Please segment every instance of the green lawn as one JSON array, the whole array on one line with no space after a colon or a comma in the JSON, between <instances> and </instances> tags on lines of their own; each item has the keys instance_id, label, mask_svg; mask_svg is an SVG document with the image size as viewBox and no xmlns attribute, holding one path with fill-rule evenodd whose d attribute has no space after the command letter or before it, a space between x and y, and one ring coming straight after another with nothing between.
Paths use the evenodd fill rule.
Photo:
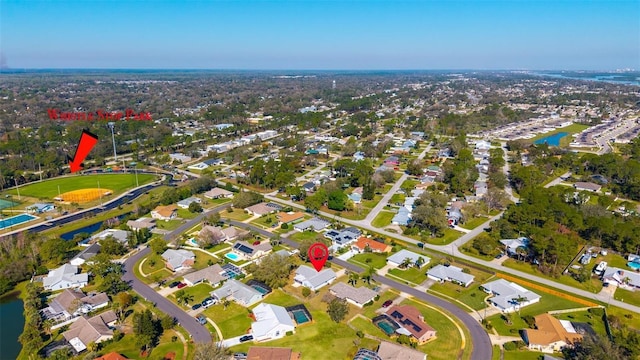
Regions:
<instances>
[{"instance_id":1,"label":"green lawn","mask_svg":"<svg viewBox=\"0 0 640 360\"><path fill-rule=\"evenodd\" d=\"M281 306L286 307L303 303L296 298L283 292L281 289L275 289L272 293L268 294L264 301L264 302Z\"/></svg>"},{"instance_id":2,"label":"green lawn","mask_svg":"<svg viewBox=\"0 0 640 360\"><path fill-rule=\"evenodd\" d=\"M426 241L427 243L437 245L447 245L456 240L464 234L459 231L449 228L445 228L443 236L439 237L429 237ZM414 236L410 236L420 241L422 240L419 234Z\"/></svg>"},{"instance_id":3,"label":"green lawn","mask_svg":"<svg viewBox=\"0 0 640 360\"><path fill-rule=\"evenodd\" d=\"M183 223L182 220L170 220L166 221L162 220L160 220L156 222L156 227L160 229L169 230L174 230L176 229Z\"/></svg>"},{"instance_id":4,"label":"green lawn","mask_svg":"<svg viewBox=\"0 0 640 360\"><path fill-rule=\"evenodd\" d=\"M249 311L245 308L233 302L230 303L225 310L222 304L217 304L208 308L203 313L217 324L221 331L224 338L229 338L242 335L247 333L251 326L252 320L249 316Z\"/></svg>"},{"instance_id":5,"label":"green lawn","mask_svg":"<svg viewBox=\"0 0 640 360\"><path fill-rule=\"evenodd\" d=\"M640 306L640 291L632 291L624 289L619 288L615 290L614 298L617 300L624 301L625 303L629 303L638 306Z\"/></svg>"},{"instance_id":6,"label":"green lawn","mask_svg":"<svg viewBox=\"0 0 640 360\"><path fill-rule=\"evenodd\" d=\"M186 219L192 219L199 215L199 213L193 213L191 212L187 209L178 208L177 213L179 218Z\"/></svg>"},{"instance_id":7,"label":"green lawn","mask_svg":"<svg viewBox=\"0 0 640 360\"><path fill-rule=\"evenodd\" d=\"M225 218L239 221L243 221L250 218L252 216L247 213L243 212L245 211L241 209L235 209L235 207L231 213L226 210L224 210L219 213L221 217Z\"/></svg>"},{"instance_id":8,"label":"green lawn","mask_svg":"<svg viewBox=\"0 0 640 360\"><path fill-rule=\"evenodd\" d=\"M430 287L429 291L437 295L442 294L455 299L476 310L484 309L487 305L483 300L487 295L485 292L479 289L480 285L490 279L493 276L489 273L477 270L472 268L468 268L470 272L474 277L474 282L466 288L450 282L440 283L436 283ZM452 264L463 268L464 268L464 265L458 264Z\"/></svg>"},{"instance_id":9,"label":"green lawn","mask_svg":"<svg viewBox=\"0 0 640 360\"><path fill-rule=\"evenodd\" d=\"M381 294L380 293L380 298L371 305L363 308L363 315L368 318L372 318L378 315L375 311L381 307L383 303L388 300L392 300L398 297L398 293L391 291L387 291ZM361 283L355 285L358 287L361 287Z\"/></svg>"},{"instance_id":10,"label":"green lawn","mask_svg":"<svg viewBox=\"0 0 640 360\"><path fill-rule=\"evenodd\" d=\"M534 265L513 259L508 259L503 262L503 266L545 278L594 293L602 291L602 282L593 276L590 280L583 283L579 282L569 275L563 275L556 277L548 276L538 271L535 265Z\"/></svg>"},{"instance_id":11,"label":"green lawn","mask_svg":"<svg viewBox=\"0 0 640 360\"><path fill-rule=\"evenodd\" d=\"M485 222L490 219L484 217L475 217L464 222L464 224L461 224L460 227L470 230L474 229L479 226Z\"/></svg>"},{"instance_id":12,"label":"green lawn","mask_svg":"<svg viewBox=\"0 0 640 360\"><path fill-rule=\"evenodd\" d=\"M389 201L389 204L394 204L401 203L403 204L405 200L405 194L398 193L394 193L396 194L393 194Z\"/></svg>"},{"instance_id":13,"label":"green lawn","mask_svg":"<svg viewBox=\"0 0 640 360\"><path fill-rule=\"evenodd\" d=\"M159 345L154 348L146 359L155 360L163 360L165 356L170 352L175 352L176 356L175 359L182 359L184 351L183 344L179 338L176 342L172 342L171 339L175 334L174 330L171 330L164 333L159 340ZM140 347L135 345L135 337L132 333L124 337L119 341L108 345L99 352L103 353L116 352L121 354L130 359L136 359L141 358L140 353Z\"/></svg>"},{"instance_id":14,"label":"green lawn","mask_svg":"<svg viewBox=\"0 0 640 360\"><path fill-rule=\"evenodd\" d=\"M194 253L196 256L195 262L193 266L194 269L199 270L205 268L214 264L218 262L219 260L208 254L201 251L195 251Z\"/></svg>"},{"instance_id":15,"label":"green lawn","mask_svg":"<svg viewBox=\"0 0 640 360\"><path fill-rule=\"evenodd\" d=\"M301 242L305 240L315 240L319 235L323 236L313 231L305 231L303 232L297 232L290 236L289 235L289 239L296 241Z\"/></svg>"},{"instance_id":16,"label":"green lawn","mask_svg":"<svg viewBox=\"0 0 640 360\"><path fill-rule=\"evenodd\" d=\"M378 213L378 214L372 222L371 225L375 227L380 228L384 227L390 224L392 219L395 215L397 213L386 211L382 211Z\"/></svg>"},{"instance_id":17,"label":"green lawn","mask_svg":"<svg viewBox=\"0 0 640 360\"><path fill-rule=\"evenodd\" d=\"M202 201L209 207L214 207L227 203L229 203L233 200L229 198L211 199L206 199L206 198Z\"/></svg>"},{"instance_id":18,"label":"green lawn","mask_svg":"<svg viewBox=\"0 0 640 360\"><path fill-rule=\"evenodd\" d=\"M184 290L188 294L193 295L193 299L188 303L188 307L192 307L190 306L197 303L201 303L204 299L210 297L210 292L214 289L208 284L204 283L200 283L193 286L187 286L180 290ZM175 293L168 296L172 301L176 302Z\"/></svg>"},{"instance_id":19,"label":"green lawn","mask_svg":"<svg viewBox=\"0 0 640 360\"><path fill-rule=\"evenodd\" d=\"M354 256L347 261L360 265L366 266L371 266L376 269L380 269L386 265L386 260L387 256L386 254L372 253L363 253Z\"/></svg>"},{"instance_id":20,"label":"green lawn","mask_svg":"<svg viewBox=\"0 0 640 360\"><path fill-rule=\"evenodd\" d=\"M587 311L580 311L578 312L568 313L556 315L556 317L562 320L568 320L574 322L586 323L590 325L596 333L602 336L607 336L603 318L594 315Z\"/></svg>"},{"instance_id":21,"label":"green lawn","mask_svg":"<svg viewBox=\"0 0 640 360\"><path fill-rule=\"evenodd\" d=\"M392 269L388 272L391 274L402 279L409 281L415 284L419 284L423 282L427 279L426 272L426 267L421 268L423 269L418 269L412 266L411 268L404 270L398 268Z\"/></svg>"},{"instance_id":22,"label":"green lawn","mask_svg":"<svg viewBox=\"0 0 640 360\"><path fill-rule=\"evenodd\" d=\"M127 189L132 188L136 186L136 181L135 174L92 174L90 175L81 175L56 178L37 183L21 186L19 190L22 196L28 196L36 198L45 198L52 199L58 196L58 186L61 193L87 188L98 188L98 181L101 189L110 189L116 194L120 193ZM157 176L150 174L138 174L138 184L142 185L153 180ZM17 191L13 189L9 193L17 195Z\"/></svg>"},{"instance_id":23,"label":"green lawn","mask_svg":"<svg viewBox=\"0 0 640 360\"><path fill-rule=\"evenodd\" d=\"M386 340L390 337L379 328L375 325L373 323L370 319L364 319L361 317L357 317L350 322L350 325L362 331L367 334Z\"/></svg>"},{"instance_id":24,"label":"green lawn","mask_svg":"<svg viewBox=\"0 0 640 360\"><path fill-rule=\"evenodd\" d=\"M524 350L504 351L504 355L503 360L543 360L544 354L540 352L525 350L527 349L522 349Z\"/></svg>"},{"instance_id":25,"label":"green lawn","mask_svg":"<svg viewBox=\"0 0 640 360\"><path fill-rule=\"evenodd\" d=\"M152 254L148 256L147 255L146 259L142 265L142 272L147 275L151 274L151 273L161 269L165 268L165 263L161 256L156 254Z\"/></svg>"}]
</instances>

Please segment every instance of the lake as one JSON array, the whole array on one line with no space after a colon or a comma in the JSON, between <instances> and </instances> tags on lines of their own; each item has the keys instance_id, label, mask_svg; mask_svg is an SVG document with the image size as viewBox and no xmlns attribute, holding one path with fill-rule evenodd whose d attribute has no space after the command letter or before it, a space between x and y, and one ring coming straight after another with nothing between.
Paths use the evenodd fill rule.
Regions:
<instances>
[{"instance_id":1,"label":"lake","mask_svg":"<svg viewBox=\"0 0 640 360\"><path fill-rule=\"evenodd\" d=\"M101 222L94 223L78 229L59 235L64 240L72 240L75 235L81 233L86 233L91 235L99 230L102 225L104 221L99 221ZM119 221L123 219L132 213L126 213L117 217Z\"/></svg>"},{"instance_id":2,"label":"lake","mask_svg":"<svg viewBox=\"0 0 640 360\"><path fill-rule=\"evenodd\" d=\"M559 146L560 144L560 139L568 135L568 133L566 132L559 132L552 135L547 136L538 140L534 141L534 144L544 144L545 142L550 146Z\"/></svg>"},{"instance_id":3,"label":"lake","mask_svg":"<svg viewBox=\"0 0 640 360\"><path fill-rule=\"evenodd\" d=\"M16 296L10 296L0 299L0 334L2 334L2 338L0 340L2 344L2 359L16 359L21 349L21 345L18 341L18 339L23 330L24 326L23 303L21 299Z\"/></svg>"}]
</instances>

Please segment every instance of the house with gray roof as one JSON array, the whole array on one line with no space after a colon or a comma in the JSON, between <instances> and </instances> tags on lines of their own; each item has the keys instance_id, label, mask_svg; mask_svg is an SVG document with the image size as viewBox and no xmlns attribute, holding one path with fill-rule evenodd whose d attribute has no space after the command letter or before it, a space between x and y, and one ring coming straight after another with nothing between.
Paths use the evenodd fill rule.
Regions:
<instances>
[{"instance_id":1,"label":"house with gray roof","mask_svg":"<svg viewBox=\"0 0 640 360\"><path fill-rule=\"evenodd\" d=\"M507 281L503 279L500 279L481 285L482 290L494 296L489 299L491 303L503 312L507 313L514 312L525 306L536 303L540 301L541 296L515 283Z\"/></svg>"},{"instance_id":2,"label":"house with gray roof","mask_svg":"<svg viewBox=\"0 0 640 360\"><path fill-rule=\"evenodd\" d=\"M623 288L634 289L640 288L640 274L634 271L629 270L625 270L613 267L608 267L604 272L602 276L603 283L605 283Z\"/></svg>"},{"instance_id":3,"label":"house with gray roof","mask_svg":"<svg viewBox=\"0 0 640 360\"><path fill-rule=\"evenodd\" d=\"M407 226L411 220L411 214L412 212L404 206L399 208L398 212L396 213L392 219L391 223L395 225L398 225Z\"/></svg>"},{"instance_id":4,"label":"house with gray roof","mask_svg":"<svg viewBox=\"0 0 640 360\"><path fill-rule=\"evenodd\" d=\"M90 242L98 242L107 238L111 237L117 240L121 243L126 245L128 241L130 234L128 231L117 229L106 229L94 235L90 238Z\"/></svg>"},{"instance_id":5,"label":"house with gray roof","mask_svg":"<svg viewBox=\"0 0 640 360\"><path fill-rule=\"evenodd\" d=\"M352 304L358 307L362 308L366 304L373 301L377 294L376 292L368 288L364 287L356 288L350 285L343 283L339 282L334 285L329 289L330 293L338 298L343 299Z\"/></svg>"},{"instance_id":6,"label":"house with gray roof","mask_svg":"<svg viewBox=\"0 0 640 360\"><path fill-rule=\"evenodd\" d=\"M155 219L146 217L143 217L136 220L130 220L127 222L127 226L132 230L134 231L138 231L145 228L150 230L154 228L156 226Z\"/></svg>"},{"instance_id":7,"label":"house with gray roof","mask_svg":"<svg viewBox=\"0 0 640 360\"><path fill-rule=\"evenodd\" d=\"M192 251L181 249L177 250L173 249L168 249L161 255L164 260L167 268L174 272L190 268L194 264L195 260L195 255Z\"/></svg>"},{"instance_id":8,"label":"house with gray roof","mask_svg":"<svg viewBox=\"0 0 640 360\"><path fill-rule=\"evenodd\" d=\"M58 268L49 271L48 275L43 280L43 286L45 290L53 291L71 288L81 288L87 285L88 281L88 273L78 273L78 267L70 264L65 264Z\"/></svg>"},{"instance_id":9,"label":"house with gray roof","mask_svg":"<svg viewBox=\"0 0 640 360\"><path fill-rule=\"evenodd\" d=\"M210 295L219 301L221 301L228 298L243 306L248 307L261 300L263 296L263 294L252 287L234 279L230 279L221 287L211 292Z\"/></svg>"},{"instance_id":10,"label":"house with gray roof","mask_svg":"<svg viewBox=\"0 0 640 360\"><path fill-rule=\"evenodd\" d=\"M221 188L216 187L204 193L204 197L211 199L230 198L234 197L234 193L225 189L221 189Z\"/></svg>"},{"instance_id":11,"label":"house with gray roof","mask_svg":"<svg viewBox=\"0 0 640 360\"><path fill-rule=\"evenodd\" d=\"M466 287L470 285L474 281L474 276L463 272L461 268L453 266L438 265L428 270L427 276L432 279L441 282L449 281L460 285Z\"/></svg>"},{"instance_id":12,"label":"house with gray roof","mask_svg":"<svg viewBox=\"0 0 640 360\"><path fill-rule=\"evenodd\" d=\"M184 199L177 202L177 206L183 209L188 209L190 204L195 203L201 204L200 203L203 201L199 198L195 197L190 197L185 199Z\"/></svg>"},{"instance_id":13,"label":"house with gray roof","mask_svg":"<svg viewBox=\"0 0 640 360\"><path fill-rule=\"evenodd\" d=\"M109 311L99 314L91 318L80 317L77 321L70 325L69 330L62 334L76 352L81 352L87 349L88 345L92 343L98 344L102 342L113 338L113 332L112 328L115 324L117 318L115 314L111 309Z\"/></svg>"},{"instance_id":14,"label":"house with gray roof","mask_svg":"<svg viewBox=\"0 0 640 360\"><path fill-rule=\"evenodd\" d=\"M333 282L337 277L336 273L331 269L324 269L319 272L315 270L315 269L305 265L301 265L295 272L294 283L308 288L314 291L316 291L325 286Z\"/></svg>"},{"instance_id":15,"label":"house with gray roof","mask_svg":"<svg viewBox=\"0 0 640 360\"><path fill-rule=\"evenodd\" d=\"M318 232L323 230L329 226L330 222L326 220L316 217L299 223L294 225L294 230L302 232L304 231L311 230Z\"/></svg>"},{"instance_id":16,"label":"house with gray roof","mask_svg":"<svg viewBox=\"0 0 640 360\"><path fill-rule=\"evenodd\" d=\"M421 268L430 261L430 258L424 255L418 254L414 252L404 249L403 249L398 252L392 255L387 258L387 264L397 267L404 263L405 259L410 259L411 263L410 266L414 266L418 268ZM420 264L417 260L421 258L425 261Z\"/></svg>"},{"instance_id":17,"label":"house with gray roof","mask_svg":"<svg viewBox=\"0 0 640 360\"><path fill-rule=\"evenodd\" d=\"M354 242L359 238L362 233L360 230L354 227L348 227L341 230L330 230L323 235L331 240L336 246L340 247L348 245L353 242Z\"/></svg>"},{"instance_id":18,"label":"house with gray roof","mask_svg":"<svg viewBox=\"0 0 640 360\"><path fill-rule=\"evenodd\" d=\"M272 247L269 241L263 241L256 245L251 244L245 241L237 241L232 248L231 251L236 254L247 260L251 260L256 259L265 255L272 251Z\"/></svg>"},{"instance_id":19,"label":"house with gray roof","mask_svg":"<svg viewBox=\"0 0 640 360\"><path fill-rule=\"evenodd\" d=\"M199 283L206 281L214 287L218 286L222 282L228 278L227 273L220 265L215 264L200 270L184 275L184 281L187 285L192 286Z\"/></svg>"},{"instance_id":20,"label":"house with gray roof","mask_svg":"<svg viewBox=\"0 0 640 360\"><path fill-rule=\"evenodd\" d=\"M511 239L503 239L499 241L505 246L506 252L509 256L512 256L517 254L517 249L519 248L524 249L528 249L529 241L529 239L525 237L519 237L521 238Z\"/></svg>"},{"instance_id":21,"label":"house with gray roof","mask_svg":"<svg viewBox=\"0 0 640 360\"><path fill-rule=\"evenodd\" d=\"M87 247L86 247L79 253L70 260L70 265L78 266L82 265L90 259L99 253L101 247L99 243L94 243Z\"/></svg>"},{"instance_id":22,"label":"house with gray roof","mask_svg":"<svg viewBox=\"0 0 640 360\"><path fill-rule=\"evenodd\" d=\"M88 313L107 306L109 302L109 297L104 293L89 293L88 295L78 289L66 289L51 300L49 306L40 311L44 318L62 321L67 320L80 315Z\"/></svg>"}]
</instances>

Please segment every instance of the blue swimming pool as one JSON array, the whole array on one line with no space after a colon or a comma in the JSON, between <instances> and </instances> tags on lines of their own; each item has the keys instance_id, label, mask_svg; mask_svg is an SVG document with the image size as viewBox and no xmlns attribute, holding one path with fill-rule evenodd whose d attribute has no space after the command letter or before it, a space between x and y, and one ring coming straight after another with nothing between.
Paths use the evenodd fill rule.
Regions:
<instances>
[{"instance_id":1,"label":"blue swimming pool","mask_svg":"<svg viewBox=\"0 0 640 360\"><path fill-rule=\"evenodd\" d=\"M627 265L628 266L633 269L636 270L640 269L640 263L634 262L628 262Z\"/></svg>"},{"instance_id":2,"label":"blue swimming pool","mask_svg":"<svg viewBox=\"0 0 640 360\"><path fill-rule=\"evenodd\" d=\"M19 224L37 219L38 219L38 217L33 215L27 214L22 214L18 215L3 219L0 219L0 229L2 229Z\"/></svg>"},{"instance_id":3,"label":"blue swimming pool","mask_svg":"<svg viewBox=\"0 0 640 360\"><path fill-rule=\"evenodd\" d=\"M558 132L558 133L544 137L535 141L534 140L534 144L542 144L546 143L550 146L559 146L560 144L560 139L568 135L568 133L566 132Z\"/></svg>"},{"instance_id":4,"label":"blue swimming pool","mask_svg":"<svg viewBox=\"0 0 640 360\"><path fill-rule=\"evenodd\" d=\"M239 256L237 254L230 252L228 253L226 253L225 256L226 257L234 262L239 260Z\"/></svg>"}]
</instances>

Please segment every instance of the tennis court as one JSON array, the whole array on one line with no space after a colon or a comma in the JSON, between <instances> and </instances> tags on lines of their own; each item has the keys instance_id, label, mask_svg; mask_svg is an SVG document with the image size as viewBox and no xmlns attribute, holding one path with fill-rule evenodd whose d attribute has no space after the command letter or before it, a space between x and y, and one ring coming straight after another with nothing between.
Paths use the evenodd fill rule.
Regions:
<instances>
[{"instance_id":1,"label":"tennis court","mask_svg":"<svg viewBox=\"0 0 640 360\"><path fill-rule=\"evenodd\" d=\"M0 210L7 208L13 207L17 205L19 203L6 200L0 199Z\"/></svg>"}]
</instances>

